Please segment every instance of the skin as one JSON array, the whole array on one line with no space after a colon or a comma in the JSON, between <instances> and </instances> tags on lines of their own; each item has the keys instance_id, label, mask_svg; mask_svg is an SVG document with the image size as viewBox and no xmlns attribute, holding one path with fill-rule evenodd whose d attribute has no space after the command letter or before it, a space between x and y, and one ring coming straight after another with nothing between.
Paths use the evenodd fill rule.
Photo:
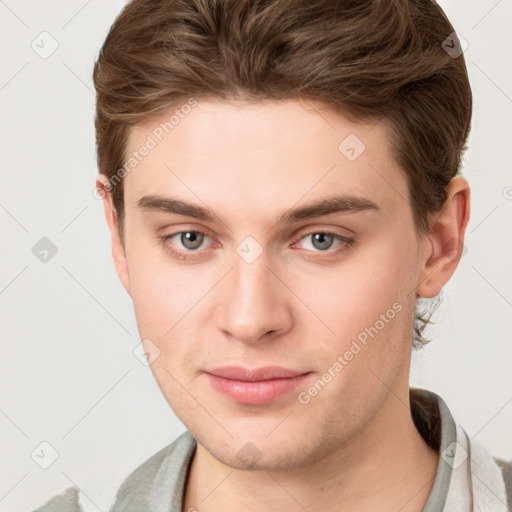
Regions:
<instances>
[{"instance_id":1,"label":"skin","mask_svg":"<svg viewBox=\"0 0 512 512\"><path fill-rule=\"evenodd\" d=\"M166 400L198 442L186 486L182 510L215 511L337 510L421 511L429 496L439 456L429 449L412 423L408 394L413 321L417 297L435 297L452 275L460 260L469 213L469 185L463 177L455 177L447 188L448 198L442 210L431 216L430 233L419 237L414 224L405 175L392 158L387 125L352 123L317 104L295 100L249 104L198 99L199 103L125 178L125 248L117 230L117 216L103 175L97 180L112 238L112 251L118 276L132 299L141 339L150 339L161 352L150 368ZM311 373L299 388L266 405L239 404L212 388L203 370L234 364L250 368L275 365ZM335 193L359 195L375 202L380 209L330 214L289 224L276 224L276 219L287 210ZM345 353L357 335L372 325L397 302L401 308L307 405L297 399ZM225 223L200 221L191 217L137 208L137 201L146 194L170 195L207 208L221 216ZM182 260L167 252L157 236L196 230L207 232L203 244L194 252L176 235L165 244L192 255ZM128 141L127 154L140 147L157 124L169 118L169 114L133 128ZM355 134L367 147L355 161L348 161L337 146L350 134ZM249 265L235 249L250 234L264 251ZM333 239L331 247L314 245L313 234L328 232L354 238L352 246ZM236 455L250 441L254 458L252 464Z\"/></svg>"}]
</instances>

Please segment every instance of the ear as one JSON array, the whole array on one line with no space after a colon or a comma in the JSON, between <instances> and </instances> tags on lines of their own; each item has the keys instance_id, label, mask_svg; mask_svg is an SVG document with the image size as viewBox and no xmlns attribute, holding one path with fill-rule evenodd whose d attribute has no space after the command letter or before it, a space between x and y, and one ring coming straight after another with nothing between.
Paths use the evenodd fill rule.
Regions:
<instances>
[{"instance_id":1,"label":"ear","mask_svg":"<svg viewBox=\"0 0 512 512\"><path fill-rule=\"evenodd\" d=\"M96 181L96 185L97 195L102 198L106 220L111 234L111 242L112 254L116 271L121 282L130 295L130 282L127 262L123 243L120 236L117 212L113 202L112 187L107 177L102 174L98 174Z\"/></svg>"},{"instance_id":2,"label":"ear","mask_svg":"<svg viewBox=\"0 0 512 512\"><path fill-rule=\"evenodd\" d=\"M468 182L461 176L455 176L446 188L447 197L442 209L435 213L430 220L429 232L426 236L422 265L416 292L418 297L431 298L437 296L456 270L462 255L464 244L464 237L470 214L470 190Z\"/></svg>"}]
</instances>

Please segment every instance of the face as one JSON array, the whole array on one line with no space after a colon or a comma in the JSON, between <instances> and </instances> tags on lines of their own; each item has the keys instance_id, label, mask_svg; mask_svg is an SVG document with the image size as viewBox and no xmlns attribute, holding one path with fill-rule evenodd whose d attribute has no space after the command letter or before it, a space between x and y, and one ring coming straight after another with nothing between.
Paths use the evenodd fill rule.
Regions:
<instances>
[{"instance_id":1,"label":"face","mask_svg":"<svg viewBox=\"0 0 512 512\"><path fill-rule=\"evenodd\" d=\"M125 262L117 263L119 274L133 301L140 335L155 358L150 367L166 400L197 441L218 460L237 468L271 469L298 468L359 437L389 405L390 390L403 397L407 390L415 302L423 246L415 231L405 176L393 160L386 125L354 124L316 104L292 100L239 105L218 101L200 101L166 133L161 128L173 112L135 128L130 135L126 155L146 153L125 178ZM252 376L261 382L240 382L244 378L217 369L232 366L250 370L272 366L286 369L299 376L285 379L271 373Z\"/></svg>"}]
</instances>

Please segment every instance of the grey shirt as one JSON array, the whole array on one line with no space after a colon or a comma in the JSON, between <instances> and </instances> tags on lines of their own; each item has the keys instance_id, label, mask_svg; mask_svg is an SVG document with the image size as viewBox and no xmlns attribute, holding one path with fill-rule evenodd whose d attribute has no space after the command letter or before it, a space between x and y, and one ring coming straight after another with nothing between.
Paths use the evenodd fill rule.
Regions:
<instances>
[{"instance_id":1,"label":"grey shirt","mask_svg":"<svg viewBox=\"0 0 512 512\"><path fill-rule=\"evenodd\" d=\"M189 469L196 447L196 440L186 431L175 440L152 456L128 475L118 490L109 512L182 512L183 497ZM443 512L452 478L452 465L453 447L457 441L457 426L446 404L437 394L423 389L411 388L411 412L417 429L428 444L440 454L433 486L424 508L423 512ZM33 512L83 512L79 504L77 489L70 488Z\"/></svg>"}]
</instances>

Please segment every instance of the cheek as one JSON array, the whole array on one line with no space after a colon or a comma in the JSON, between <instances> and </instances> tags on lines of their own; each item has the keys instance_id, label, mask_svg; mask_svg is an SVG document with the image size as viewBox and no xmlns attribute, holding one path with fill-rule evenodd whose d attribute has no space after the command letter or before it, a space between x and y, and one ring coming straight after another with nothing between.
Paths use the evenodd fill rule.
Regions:
<instances>
[{"instance_id":1,"label":"cheek","mask_svg":"<svg viewBox=\"0 0 512 512\"><path fill-rule=\"evenodd\" d=\"M353 274L349 273L343 278L326 281L322 293L315 293L311 298L315 300L317 314L334 333L329 333L321 322L315 322L319 331L327 333L316 338L320 338L317 346L319 379L323 381L300 390L299 403L310 403L320 418L324 410L339 411L331 413L345 417L345 421L356 423L376 409L384 398L411 350L414 303L405 291L406 287L399 283L400 271L390 265L387 273L378 271ZM311 409L305 408L304 413L311 414ZM306 293L307 280L301 293ZM316 389L322 389L325 383L325 390L320 393ZM313 283L309 283L310 290L314 289Z\"/></svg>"},{"instance_id":2,"label":"cheek","mask_svg":"<svg viewBox=\"0 0 512 512\"><path fill-rule=\"evenodd\" d=\"M130 294L133 301L137 322L142 334L150 334L159 338L176 325L194 309L200 303L201 299L214 284L214 280L209 278L208 274L200 272L193 266L180 265L172 262L161 247L152 247L147 243L131 249L129 255Z\"/></svg>"},{"instance_id":3,"label":"cheek","mask_svg":"<svg viewBox=\"0 0 512 512\"><path fill-rule=\"evenodd\" d=\"M354 254L336 267L325 267L309 273L304 272L294 275L288 273L288 280L295 283L294 290L304 301L319 320L318 324L328 336L330 330L332 335L340 339L347 339L355 336L366 328L372 326L384 315L389 312L385 320L395 317L396 309L403 309L415 298L413 280L414 271L412 263L387 244L382 244L380 247L376 245L359 254ZM406 251L407 257L411 253Z\"/></svg>"},{"instance_id":4,"label":"cheek","mask_svg":"<svg viewBox=\"0 0 512 512\"><path fill-rule=\"evenodd\" d=\"M138 267L131 277L131 295L139 329L141 336L159 339L179 320L180 306L186 302L179 282L170 281L165 273L159 273L149 268L145 271L143 267Z\"/></svg>"},{"instance_id":5,"label":"cheek","mask_svg":"<svg viewBox=\"0 0 512 512\"><path fill-rule=\"evenodd\" d=\"M297 295L306 298L306 302L321 322L311 317L322 341L318 346L322 369L336 375L334 389L353 395L355 401L372 392L378 378L390 383L401 366L412 344L412 324L414 316L415 295L411 293L414 260L411 259L411 251L401 251L405 256L398 254L391 243L382 243L380 247L376 245L346 261L335 270L331 269L298 279ZM335 362L340 363L333 369Z\"/></svg>"},{"instance_id":6,"label":"cheek","mask_svg":"<svg viewBox=\"0 0 512 512\"><path fill-rule=\"evenodd\" d=\"M180 382L191 377L204 360L208 345L204 341L212 334L213 325L206 325L206 321L211 317L209 305L220 277L217 272L199 272L198 267L173 265L168 262L158 263L148 257L134 262L134 270L131 274L131 293L140 339L149 339L158 349L159 357L151 364L151 368L159 385L179 391L168 371Z\"/></svg>"}]
</instances>

